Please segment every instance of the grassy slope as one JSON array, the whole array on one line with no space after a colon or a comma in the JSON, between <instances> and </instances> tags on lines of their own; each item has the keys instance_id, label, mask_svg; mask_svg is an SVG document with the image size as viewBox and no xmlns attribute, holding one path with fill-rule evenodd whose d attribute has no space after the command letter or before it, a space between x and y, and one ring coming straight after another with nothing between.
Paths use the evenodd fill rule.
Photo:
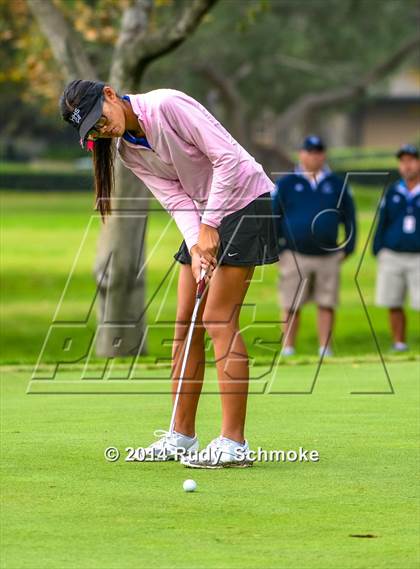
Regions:
<instances>
[{"instance_id":1,"label":"grassy slope","mask_svg":"<svg viewBox=\"0 0 420 569\"><path fill-rule=\"evenodd\" d=\"M2 208L2 236L3 248L1 265L4 295L2 305L3 337L2 362L30 363L36 360L53 317L90 219L93 196L81 194L74 195L58 194L43 195L34 193L18 194L3 192L1 196ZM380 195L380 189L364 190L360 188L355 192L359 208L359 222L360 232L358 252L344 265L341 294L342 304L339 311L335 339L335 352L341 356L374 353L376 349L356 287L354 277ZM67 293L58 316L62 320L83 320L95 294L95 285L92 274L99 224L97 219L92 222ZM277 294L277 267L273 265L257 271L247 298L248 303L258 305L257 319L271 323L269 327L259 328L256 335L275 343L279 337ZM147 295L151 298L172 262L172 255L181 240L175 225L170 226L163 240L158 242L169 217L163 213L154 213L150 219L148 234L148 252L158 243L149 263ZM372 307L376 264L369 251L362 264L359 281L375 329L384 353L389 349L389 337L386 311ZM304 312L298 346L300 354L314 354L316 350L315 308L310 306ZM159 307L164 296L158 295L148 311L149 323L161 323L173 319L175 307L176 279L169 286L165 305L161 311ZM159 329L152 332L149 341L151 357L168 355L168 348L161 345L162 333ZM411 323L409 341L414 346L420 343L420 329L417 315L409 312ZM259 348L251 346L255 329L251 329L249 341L251 353L261 359L264 355ZM252 309L243 309L242 324L246 325L252 321ZM56 346L47 354L50 361L57 357ZM92 318L88 329L93 330L94 323Z\"/></svg>"},{"instance_id":2,"label":"grassy slope","mask_svg":"<svg viewBox=\"0 0 420 569\"><path fill-rule=\"evenodd\" d=\"M3 480L2 567L9 569L104 569L189 567L208 568L347 569L418 568L418 485L415 478L418 450L416 445L419 396L416 363L389 364L396 395L350 395L353 389L377 390L384 378L377 364L324 366L313 396L251 396L248 435L252 445L270 449L317 448L321 458L319 463L257 464L252 470L190 472L176 464L106 463L102 454L106 446L139 446L150 442L152 431L168 420L169 396L93 396L25 395L30 371L2 373L2 458ZM219 407L216 397L202 397L199 416L199 433L203 444L217 434ZM286 382L298 381L303 368L290 366L280 370ZM182 492L182 480L192 476L199 484L195 495ZM374 534L375 539L353 539L349 534Z\"/></svg>"}]
</instances>

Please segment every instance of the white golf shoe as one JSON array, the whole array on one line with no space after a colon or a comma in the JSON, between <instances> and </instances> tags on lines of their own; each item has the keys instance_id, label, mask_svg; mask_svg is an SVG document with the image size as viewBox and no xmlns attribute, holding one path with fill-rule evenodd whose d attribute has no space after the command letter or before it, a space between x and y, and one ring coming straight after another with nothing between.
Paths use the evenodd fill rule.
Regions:
<instances>
[{"instance_id":1,"label":"white golf shoe","mask_svg":"<svg viewBox=\"0 0 420 569\"><path fill-rule=\"evenodd\" d=\"M249 446L246 440L244 445L225 437L219 437L211 441L206 448L201 451L190 453L188 456L181 458L181 463L188 468L215 469L237 467L243 468L253 466L253 461L248 457Z\"/></svg>"},{"instance_id":2,"label":"white golf shoe","mask_svg":"<svg viewBox=\"0 0 420 569\"><path fill-rule=\"evenodd\" d=\"M160 439L144 449L149 461L167 461L178 460L192 452L198 452L199 444L197 436L191 437L175 432L171 433L170 431L158 430L153 433Z\"/></svg>"}]
</instances>

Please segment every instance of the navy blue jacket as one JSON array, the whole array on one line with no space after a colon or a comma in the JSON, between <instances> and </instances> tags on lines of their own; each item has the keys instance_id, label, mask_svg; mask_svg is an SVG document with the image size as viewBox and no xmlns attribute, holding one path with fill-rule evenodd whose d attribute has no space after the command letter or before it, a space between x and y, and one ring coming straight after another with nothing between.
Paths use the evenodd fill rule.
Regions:
<instances>
[{"instance_id":1,"label":"navy blue jacket","mask_svg":"<svg viewBox=\"0 0 420 569\"><path fill-rule=\"evenodd\" d=\"M420 186L418 186L410 192L406 186L403 180L399 180L390 186L385 195L382 201L380 209L379 218L373 242L373 252L375 256L382 248L387 248L399 252L420 253ZM415 219L406 219L408 216Z\"/></svg>"},{"instance_id":2,"label":"navy blue jacket","mask_svg":"<svg viewBox=\"0 0 420 569\"><path fill-rule=\"evenodd\" d=\"M280 250L289 249L308 255L325 255L341 249L347 254L352 253L355 247L356 229L355 209L352 196L342 179L328 171L316 186L312 187L308 179L297 170L295 173L287 175L276 182L276 187L272 195L274 213L276 217L276 224ZM341 246L337 243L338 231L341 222L345 229L345 238L341 239Z\"/></svg>"}]
</instances>

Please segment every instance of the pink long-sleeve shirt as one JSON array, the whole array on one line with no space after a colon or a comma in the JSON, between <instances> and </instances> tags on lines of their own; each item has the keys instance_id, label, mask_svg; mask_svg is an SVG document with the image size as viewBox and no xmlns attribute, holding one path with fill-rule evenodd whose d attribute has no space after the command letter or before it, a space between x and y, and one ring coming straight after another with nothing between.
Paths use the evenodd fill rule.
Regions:
<instances>
[{"instance_id":1,"label":"pink long-sleeve shirt","mask_svg":"<svg viewBox=\"0 0 420 569\"><path fill-rule=\"evenodd\" d=\"M218 228L223 217L246 206L260 195L273 190L273 183L264 172L261 166L227 131L203 105L183 92L170 89L158 89L143 94L129 95L131 106L142 125L151 149L120 138L117 143L118 153L124 165L143 181L157 199L175 220L186 242L189 251L197 243L200 223Z\"/></svg>"}]
</instances>

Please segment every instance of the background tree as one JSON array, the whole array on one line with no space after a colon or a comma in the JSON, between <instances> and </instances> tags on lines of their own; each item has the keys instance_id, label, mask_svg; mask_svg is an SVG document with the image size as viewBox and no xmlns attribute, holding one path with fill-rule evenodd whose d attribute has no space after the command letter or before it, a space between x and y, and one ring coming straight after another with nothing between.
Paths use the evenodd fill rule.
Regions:
<instances>
[{"instance_id":1,"label":"background tree","mask_svg":"<svg viewBox=\"0 0 420 569\"><path fill-rule=\"evenodd\" d=\"M169 85L185 90L213 107L223 121L234 130L239 114L232 102L233 87L242 99L241 110L246 110L247 131L257 132L264 116L278 116L302 95L329 91L355 82L384 61L393 60L390 66L371 79L371 85L396 69L397 65L410 57L417 65L419 54L417 37L420 21L418 3L414 0L326 0L318 2L283 0L224 0L205 16L204 22L184 45L148 67L142 82L143 90ZM23 13L27 0L0 0L1 22L5 37L14 36L15 56L0 61L0 71L5 64L9 70L0 75L2 86L8 78L19 76L21 81L18 97L27 101L42 97L42 108L49 108L56 119L56 95L60 80L60 69L53 63L51 52L37 30L33 18L28 22ZM84 47L100 76L106 77L118 32L122 8L127 6L127 0L61 0L63 8L82 38ZM181 2L173 0L155 0L151 17L155 26L172 17ZM290 131L281 133L278 143L294 134ZM229 77L224 93L220 82ZM399 52L401 56L394 61L392 56ZM328 102L328 110L338 106ZM368 94L375 92L375 87L368 89ZM406 51L400 48L412 44Z\"/></svg>"},{"instance_id":2,"label":"background tree","mask_svg":"<svg viewBox=\"0 0 420 569\"><path fill-rule=\"evenodd\" d=\"M113 20L118 18L119 14L114 14L111 2L86 3L74 2L55 3L50 0L26 0L49 44L66 80L77 78L92 79L107 76L110 84L119 92L139 92L142 78L147 66L157 59L177 48L195 29L216 0L196 0L172 3L148 0L121 1L122 11L119 32L115 35L113 26L93 27L93 21L98 26L104 13ZM97 331L96 348L98 355L112 357L137 353L140 349L145 352L145 284L144 257L143 243L147 218L147 192L135 176L117 161L115 175L115 195L113 199L113 214L103 226L99 240L95 273L100 295L98 306L99 324ZM99 41L104 37L116 42L108 58L102 53L101 64L96 67L76 28L76 21L78 29L90 40ZM110 60L109 73L102 67ZM158 13L161 6L168 7L163 13ZM133 215L133 211L139 212L141 202L141 215Z\"/></svg>"},{"instance_id":3,"label":"background tree","mask_svg":"<svg viewBox=\"0 0 420 569\"><path fill-rule=\"evenodd\" d=\"M255 2L244 2L240 14L232 8L232 2L221 2L211 14L211 25L202 28L187 46L183 46L176 54L177 65L184 69L192 67L194 73L176 75L173 80L176 87L194 93L207 102L232 132L263 161L267 171L272 170L273 160L280 169L290 163L290 149L294 148L312 121L314 114L348 108L363 97L371 95L389 75L410 58L419 66L419 36L420 8L415 0L324 0L317 2L283 0ZM153 84L173 66L175 58L171 55L149 70L148 79ZM266 143L260 135L265 130L271 130L271 142Z\"/></svg>"}]
</instances>

